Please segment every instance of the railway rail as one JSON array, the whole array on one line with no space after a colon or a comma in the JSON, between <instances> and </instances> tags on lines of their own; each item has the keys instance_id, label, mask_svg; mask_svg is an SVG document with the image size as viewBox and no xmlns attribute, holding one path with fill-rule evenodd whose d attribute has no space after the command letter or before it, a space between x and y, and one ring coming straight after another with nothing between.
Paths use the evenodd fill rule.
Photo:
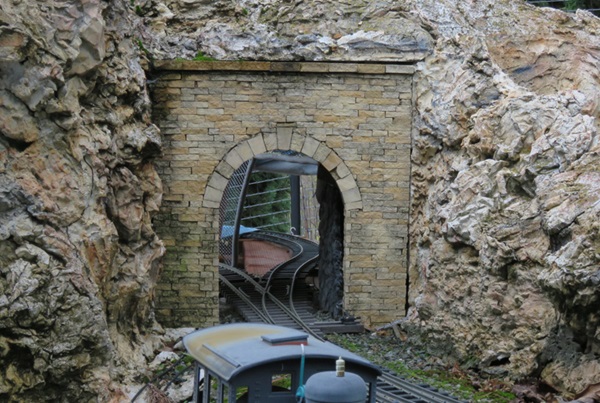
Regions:
<instances>
[{"instance_id":1,"label":"railway rail","mask_svg":"<svg viewBox=\"0 0 600 403\"><path fill-rule=\"evenodd\" d=\"M310 270L316 266L316 259L318 255L318 246L313 242L291 235L262 232L249 234L250 238L276 243L287 248L292 251L292 257L287 261L278 265L265 274L261 279L256 279L244 271L225 264L219 264L219 275L223 285L222 292L226 298L248 322L262 322L280 325L304 331L323 340L323 333L308 324L318 322L309 306L310 290L303 281Z\"/></svg>"},{"instance_id":2,"label":"railway rail","mask_svg":"<svg viewBox=\"0 0 600 403\"><path fill-rule=\"evenodd\" d=\"M311 290L306 284L305 279L310 270L316 267L316 261L318 257L318 244L296 236L271 232L260 231L244 235L252 238L275 243L285 247L292 251L292 257L287 261L276 266L260 278L255 278L244 271L224 264L219 265L219 274L223 286L222 291L228 300L247 321L269 323L301 330L321 340L325 339L324 333L319 326L318 318L312 313L311 302ZM382 368L383 374L378 380L376 400L382 403L392 402L423 403L458 403L463 401L427 385L416 384Z\"/></svg>"}]
</instances>

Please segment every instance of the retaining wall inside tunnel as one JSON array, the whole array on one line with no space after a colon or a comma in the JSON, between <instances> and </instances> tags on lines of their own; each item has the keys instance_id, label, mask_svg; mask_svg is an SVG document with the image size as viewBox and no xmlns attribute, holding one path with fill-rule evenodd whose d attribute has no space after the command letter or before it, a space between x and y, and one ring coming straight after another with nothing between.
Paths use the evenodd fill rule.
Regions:
<instances>
[{"instance_id":1,"label":"retaining wall inside tunnel","mask_svg":"<svg viewBox=\"0 0 600 403\"><path fill-rule=\"evenodd\" d=\"M153 87L154 117L163 134L164 156L157 164L164 188L163 205L153 224L167 247L160 282L156 289L157 319L166 326L207 326L218 322L218 212L222 194L233 171L253 156L276 150L292 150L313 158L331 174L342 194L344 219L343 246L344 310L361 318L367 326L385 323L404 315L406 295L412 80L413 66L382 64L250 62L204 62L177 61L156 63L156 80Z\"/></svg>"}]
</instances>

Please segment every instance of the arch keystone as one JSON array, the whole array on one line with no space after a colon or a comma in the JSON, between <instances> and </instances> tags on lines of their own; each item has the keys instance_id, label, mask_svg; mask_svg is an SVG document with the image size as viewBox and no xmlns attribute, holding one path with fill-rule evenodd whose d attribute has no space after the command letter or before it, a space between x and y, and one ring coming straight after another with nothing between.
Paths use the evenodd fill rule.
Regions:
<instances>
[{"instance_id":1,"label":"arch keystone","mask_svg":"<svg viewBox=\"0 0 600 403\"><path fill-rule=\"evenodd\" d=\"M291 149L291 143L293 131L294 128L290 126L278 126L277 129L277 148L284 150Z\"/></svg>"}]
</instances>

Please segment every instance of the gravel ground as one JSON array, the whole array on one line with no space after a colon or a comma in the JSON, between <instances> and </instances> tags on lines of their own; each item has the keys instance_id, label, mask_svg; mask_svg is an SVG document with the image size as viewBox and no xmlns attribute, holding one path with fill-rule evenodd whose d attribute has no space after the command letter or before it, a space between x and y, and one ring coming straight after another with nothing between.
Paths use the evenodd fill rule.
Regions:
<instances>
[{"instance_id":1,"label":"gravel ground","mask_svg":"<svg viewBox=\"0 0 600 403\"><path fill-rule=\"evenodd\" d=\"M516 385L505 380L490 377L472 370L463 369L455 365L447 365L440 358L431 356L422 350L398 339L391 330L371 333L357 334L346 334L328 335L329 340L379 365L391 369L401 376L434 386L438 389L447 391L456 397L471 402L494 403L540 403L565 402L561 398L535 380L530 380Z\"/></svg>"}]
</instances>

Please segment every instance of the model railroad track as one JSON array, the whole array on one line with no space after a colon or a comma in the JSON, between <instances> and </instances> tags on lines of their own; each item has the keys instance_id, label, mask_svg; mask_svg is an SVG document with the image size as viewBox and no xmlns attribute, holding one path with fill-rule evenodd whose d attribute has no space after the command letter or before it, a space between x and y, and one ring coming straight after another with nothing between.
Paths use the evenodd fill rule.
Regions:
<instances>
[{"instance_id":1,"label":"model railroad track","mask_svg":"<svg viewBox=\"0 0 600 403\"><path fill-rule=\"evenodd\" d=\"M397 403L395 402L410 403L466 403L454 397L446 392L437 390L429 385L423 384L416 384L405 379L387 370L382 368L383 373L379 378L377 385L377 394L376 401L383 403Z\"/></svg>"},{"instance_id":2,"label":"model railroad track","mask_svg":"<svg viewBox=\"0 0 600 403\"><path fill-rule=\"evenodd\" d=\"M323 332L315 326L317 319L312 313L310 305L310 291L304 280L309 271L316 266L318 255L318 246L313 242L291 235L261 231L245 235L252 238L276 243L292 251L292 257L287 261L273 268L260 279L255 278L244 271L224 264L219 265L220 278L223 285L222 290L228 300L248 322L270 323L302 330L319 339L324 341ZM408 381L381 367L383 374L378 379L376 400L381 403L390 403L394 402L407 403L465 403L447 393L436 389L428 385L418 384Z\"/></svg>"},{"instance_id":3,"label":"model railroad track","mask_svg":"<svg viewBox=\"0 0 600 403\"><path fill-rule=\"evenodd\" d=\"M292 257L287 261L273 268L261 278L257 279L242 270L223 264L219 265L220 280L223 285L222 292L228 300L248 322L262 322L276 324L304 331L318 338L323 339L323 332L308 325L317 321L308 302L310 291L303 280L308 272L315 267L318 254L318 246L313 242L290 235L263 232L250 234L252 238L276 243L287 248L292 251Z\"/></svg>"}]
</instances>

